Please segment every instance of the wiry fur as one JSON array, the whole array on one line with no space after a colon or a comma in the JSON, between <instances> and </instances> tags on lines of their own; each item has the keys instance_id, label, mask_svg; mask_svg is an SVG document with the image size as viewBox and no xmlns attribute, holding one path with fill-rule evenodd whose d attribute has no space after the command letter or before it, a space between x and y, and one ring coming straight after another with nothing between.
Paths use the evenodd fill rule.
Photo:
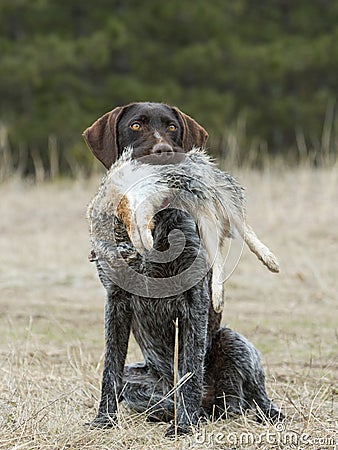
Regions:
<instances>
[{"instance_id":1,"label":"wiry fur","mask_svg":"<svg viewBox=\"0 0 338 450\"><path fill-rule=\"evenodd\" d=\"M221 327L213 336L211 347L206 356L205 365L204 390L201 405L201 413L207 417L215 419L226 418L230 415L240 414L249 409L255 410L258 421L271 420L282 420L284 416L273 404L268 398L265 389L265 374L261 364L259 353L249 341L238 333L226 327ZM172 383L168 384L143 362L126 365L124 369L124 381L123 396L126 404L132 409L140 413L146 413L148 419L166 421L172 420L174 416L174 404L172 396L167 395L172 387ZM216 374L220 376L216 379L214 378Z\"/></svg>"},{"instance_id":2,"label":"wiry fur","mask_svg":"<svg viewBox=\"0 0 338 450\"><path fill-rule=\"evenodd\" d=\"M201 245L198 228L191 214L198 219L197 212L208 217L211 187L204 193L204 186L194 184L195 172L183 190L184 173L180 173L179 165L168 165L168 161L182 161L175 158L175 152L189 153L193 145L203 147L207 137L205 130L192 119L175 108L153 103L139 103L116 108L102 117L84 132L84 136L91 150L107 169L119 156L121 165L129 161L125 148L132 144L135 157L153 155L159 150L165 154L163 166L155 166L157 171L161 167L172 172L159 173L157 189L174 189L176 181L180 190L190 192L198 198L196 213L191 207L191 213L168 207L166 200L153 217L153 201L135 218L133 214L138 211L137 196L127 197L124 183L136 182L134 170L122 170L119 175L121 184L116 185L108 173L88 210L93 250L90 260L95 261L100 279L106 290L105 321L106 350L99 410L93 425L105 427L116 423L117 402L123 400L131 407L152 419L170 421L173 416L173 400L172 396L174 364L175 319L179 324L179 349L178 374L180 382L177 399L177 423L179 432L186 432L205 415L224 416L251 408L264 420L282 419L283 415L268 398L265 389L264 374L258 353L246 339L227 328L220 328L221 313L215 311L211 301L212 285L212 271L208 270L208 256ZM153 282L170 286L171 280L182 273L185 282L188 268L192 282L189 287L171 295L153 289L152 296L142 294ZM170 243L170 233L178 230L184 234L185 241L178 257L164 263L153 258L153 253L165 254L174 242ZM125 366L129 336L131 329L143 353L144 362ZM140 132L132 134L130 126L136 120L141 125ZM235 205L244 192L234 185ZM167 130L170 123L175 123L176 131L172 134ZM129 238L139 239L138 252ZM206 197L207 201L206 210L197 210ZM152 252L144 252L143 247L153 247ZM139 190L140 200L145 198L144 191ZM167 433L172 435L175 428L171 425ZM135 231L134 226L141 227L141 232ZM139 278L147 280L143 285ZM238 215L243 213L240 205ZM148 189L154 192L152 184ZM251 235L248 242L255 238Z\"/></svg>"},{"instance_id":3,"label":"wiry fur","mask_svg":"<svg viewBox=\"0 0 338 450\"><path fill-rule=\"evenodd\" d=\"M194 148L186 154L184 160L177 164L157 166L146 164L132 158L133 148L128 148L123 155L110 169L102 186L105 194L99 193L94 199L91 208L103 210L114 214L123 221L133 245L140 254L153 249L153 216L160 210L168 206L185 211L191 214L197 224L202 241L207 253L208 263L213 266L212 297L214 309L218 312L222 310L224 296L221 278L223 264L226 258L226 238L238 235L242 237L249 247L272 272L279 272L279 266L276 258L258 238L246 220L245 201L244 190L231 175L219 170L211 161L209 156L202 150Z\"/></svg>"},{"instance_id":4,"label":"wiry fur","mask_svg":"<svg viewBox=\"0 0 338 450\"><path fill-rule=\"evenodd\" d=\"M153 208L172 194L169 187L173 186L189 190L198 201L188 209L194 216L208 214L208 208L202 209L197 203L210 200L207 189L191 175L183 170L189 163L189 158L179 167L158 166L138 165L139 171L134 169L127 155L118 163L123 169L117 178L114 166L108 173L88 209L93 249L100 278L107 291L106 316L106 362L103 376L102 397L96 424L108 425L115 416L116 401L124 399L128 405L137 411L146 412L150 419L169 420L173 418L173 397L165 397L173 386L174 321L178 316L180 332L179 345L180 350L179 377L189 373L194 375L184 383L179 391L178 402L178 422L181 430L185 430L190 423L195 424L201 416L207 415L216 417L233 413L239 413L251 408L256 409L258 419L268 418L272 420L283 417L279 410L272 404L266 394L264 373L257 350L243 337L228 328L219 328L221 316L215 309L210 301L211 293L210 272L189 290L173 297L161 298L145 298L125 291L117 285L125 285L123 266L125 261L135 272L150 277L167 279L189 268L200 250L200 242L194 220L184 211L170 208ZM180 229L186 237L185 249L179 259L163 264L151 261L151 253L143 251L143 233L147 233L152 228L151 243L156 250L164 252L168 245L167 237L172 230ZM145 362L124 366L130 327L142 350ZM223 187L229 189L231 201L235 202L239 197L243 203L243 190L225 173L222 180L231 180ZM117 206L120 202L126 194L130 218L129 227L119 220ZM150 216L142 223L142 217L134 217L133 213L138 210L138 202L143 200L146 192L148 196L149 208L144 205L141 211ZM141 224L146 226L140 230L138 247L142 252L138 252L130 239ZM128 195L128 184L131 180L137 184L137 195ZM194 269L198 272L205 270L206 255ZM229 222L223 230L224 236L229 236L232 232ZM243 204L234 206L239 217L243 212ZM198 162L199 154L195 150L192 155ZM133 279L128 279L129 286L133 285Z\"/></svg>"}]
</instances>

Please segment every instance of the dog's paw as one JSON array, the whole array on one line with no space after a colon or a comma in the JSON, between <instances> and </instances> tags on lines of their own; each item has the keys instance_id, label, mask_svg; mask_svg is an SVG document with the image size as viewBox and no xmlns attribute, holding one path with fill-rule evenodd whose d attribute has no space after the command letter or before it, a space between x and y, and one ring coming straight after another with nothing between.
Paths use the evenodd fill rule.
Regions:
<instances>
[{"instance_id":1,"label":"dog's paw","mask_svg":"<svg viewBox=\"0 0 338 450\"><path fill-rule=\"evenodd\" d=\"M94 420L90 423L89 424L90 428L95 428L106 429L111 428L117 424L117 418L115 414L111 415L107 414L98 414Z\"/></svg>"},{"instance_id":2,"label":"dog's paw","mask_svg":"<svg viewBox=\"0 0 338 450\"><path fill-rule=\"evenodd\" d=\"M171 421L171 423L165 434L166 437L172 437L176 435L182 435L191 434L198 429L201 422L205 422L207 419L207 413L201 408L191 416L189 422L185 423L177 422L177 427L175 430L175 423Z\"/></svg>"},{"instance_id":3,"label":"dog's paw","mask_svg":"<svg viewBox=\"0 0 338 450\"><path fill-rule=\"evenodd\" d=\"M270 408L266 410L262 411L261 410L256 412L256 418L259 423L262 423L267 422L273 424L280 423L284 421L285 420L285 416L280 409L279 409L274 405L272 404Z\"/></svg>"},{"instance_id":4,"label":"dog's paw","mask_svg":"<svg viewBox=\"0 0 338 450\"><path fill-rule=\"evenodd\" d=\"M167 430L165 434L165 437L171 438L176 436L176 434L179 436L190 434L192 434L194 430L194 426L189 424L187 425L177 425L177 432L174 423L172 423Z\"/></svg>"},{"instance_id":5,"label":"dog's paw","mask_svg":"<svg viewBox=\"0 0 338 450\"><path fill-rule=\"evenodd\" d=\"M214 405L212 411L209 415L209 419L213 421L222 420L226 420L230 418L233 418L239 415L243 414L243 409L242 409L240 401L236 402L237 401L228 400L227 398L226 402L226 406Z\"/></svg>"}]
</instances>

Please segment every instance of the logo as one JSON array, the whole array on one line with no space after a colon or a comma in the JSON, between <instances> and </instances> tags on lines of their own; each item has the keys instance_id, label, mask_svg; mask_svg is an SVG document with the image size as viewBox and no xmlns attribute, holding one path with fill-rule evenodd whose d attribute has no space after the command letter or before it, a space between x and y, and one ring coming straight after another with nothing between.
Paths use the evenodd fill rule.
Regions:
<instances>
[{"instance_id":1,"label":"logo","mask_svg":"<svg viewBox=\"0 0 338 450\"><path fill-rule=\"evenodd\" d=\"M138 174L132 173L128 182L122 182L123 188L115 197L110 207L110 233L104 237L104 242L100 239L94 239L94 252L104 254L105 264L101 266L111 281L130 293L145 297L158 298L177 296L195 286L213 269L213 292L217 292L219 297L223 296L223 283L231 276L241 257L244 243L242 239L231 239L231 233L236 229L232 225L232 213L225 201L216 194L212 197L210 188L200 179L189 177L187 183L177 187L164 182L157 166L138 165ZM126 227L131 242L128 247L121 239L121 223L117 224L116 217L120 218ZM94 198L91 214L92 219L98 218L102 211ZM143 167L147 167L144 176L140 176ZM218 300L222 305L223 299Z\"/></svg>"}]
</instances>

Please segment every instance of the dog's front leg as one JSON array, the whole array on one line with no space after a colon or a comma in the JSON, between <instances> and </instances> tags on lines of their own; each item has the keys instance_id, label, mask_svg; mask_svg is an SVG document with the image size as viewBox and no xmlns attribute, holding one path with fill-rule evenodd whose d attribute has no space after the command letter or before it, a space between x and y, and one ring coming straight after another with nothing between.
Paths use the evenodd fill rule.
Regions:
<instances>
[{"instance_id":1,"label":"dog's front leg","mask_svg":"<svg viewBox=\"0 0 338 450\"><path fill-rule=\"evenodd\" d=\"M101 399L97 416L91 425L105 428L111 426L116 422L117 403L123 386L123 372L127 351L131 325L130 294L115 285L111 290L107 292L107 297L105 307L105 358L102 382Z\"/></svg>"},{"instance_id":2,"label":"dog's front leg","mask_svg":"<svg viewBox=\"0 0 338 450\"><path fill-rule=\"evenodd\" d=\"M203 389L204 367L204 361L206 349L207 331L209 302L208 285L202 280L198 285L186 292L186 307L185 315L178 324L179 327L180 343L181 348L179 356L179 376L181 377L188 373L191 373L191 378L186 381L178 391L177 398L177 413L176 417L178 434L183 434L191 431L191 425L197 425L200 419L203 415L201 404ZM172 424L167 431L166 435L169 436L175 434L175 424Z\"/></svg>"}]
</instances>

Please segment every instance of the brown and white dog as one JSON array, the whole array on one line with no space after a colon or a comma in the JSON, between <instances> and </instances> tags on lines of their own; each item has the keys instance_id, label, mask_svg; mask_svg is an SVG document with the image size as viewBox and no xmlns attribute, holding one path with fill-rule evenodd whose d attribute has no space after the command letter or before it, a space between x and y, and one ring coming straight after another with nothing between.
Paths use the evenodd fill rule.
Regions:
<instances>
[{"instance_id":1,"label":"brown and white dog","mask_svg":"<svg viewBox=\"0 0 338 450\"><path fill-rule=\"evenodd\" d=\"M92 257L96 264L99 276L107 292L105 311L106 352L99 412L92 425L106 427L116 422L117 402L123 399L134 409L160 420L173 419L174 409L172 394L174 373L175 320L179 324L178 347L178 375L181 382L178 389L176 419L179 432L185 433L205 415L221 416L254 408L259 420L281 420L283 416L266 395L265 377L258 352L244 337L226 327L220 327L222 298L219 293L211 293L216 284L210 265L218 245L222 250L223 241L236 229L252 249L270 269L277 271L278 265L272 254L257 238L244 219L242 188L230 176L223 187L225 175L213 166L204 153L192 148L204 148L207 137L206 131L191 118L174 107L156 103L134 103L114 110L106 114L85 131L84 136L88 146L109 171L88 210L93 250ZM131 329L144 355L145 362L124 366ZM175 428L172 424L166 434L174 434ZM118 164L109 169L116 159Z\"/></svg>"}]
</instances>

